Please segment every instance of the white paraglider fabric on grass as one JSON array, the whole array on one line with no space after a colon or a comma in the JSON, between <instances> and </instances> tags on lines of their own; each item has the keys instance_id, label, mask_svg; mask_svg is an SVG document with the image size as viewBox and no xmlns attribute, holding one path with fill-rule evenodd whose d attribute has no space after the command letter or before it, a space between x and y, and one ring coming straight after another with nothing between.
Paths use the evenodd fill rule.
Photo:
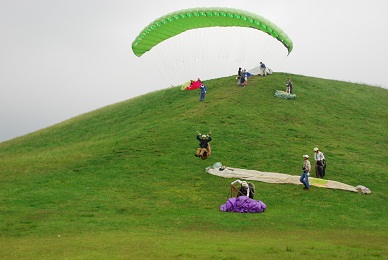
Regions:
<instances>
[{"instance_id":1,"label":"white paraglider fabric on grass","mask_svg":"<svg viewBox=\"0 0 388 260\"><path fill-rule=\"evenodd\" d=\"M220 163L216 163L214 166L210 166L206 168L206 172L210 173L210 174L226 178L234 178L264 182L268 183L285 184L292 184L303 185L300 181L300 176L296 175L292 175L280 173L270 172L263 172L255 170L251 170L234 168L223 166L222 169ZM353 186L343 183L331 180L322 179L311 177L309 177L309 182L311 186L342 190L356 192L360 192L368 195L371 191L367 188L361 185Z\"/></svg>"}]
</instances>

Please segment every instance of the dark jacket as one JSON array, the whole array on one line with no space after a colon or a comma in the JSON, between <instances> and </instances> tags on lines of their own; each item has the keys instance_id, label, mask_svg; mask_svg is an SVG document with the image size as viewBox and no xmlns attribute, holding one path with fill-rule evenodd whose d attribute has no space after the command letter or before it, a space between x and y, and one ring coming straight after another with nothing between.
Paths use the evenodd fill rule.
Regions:
<instances>
[{"instance_id":1,"label":"dark jacket","mask_svg":"<svg viewBox=\"0 0 388 260\"><path fill-rule=\"evenodd\" d=\"M248 182L249 188L249 193L248 197L252 199L254 198L255 191L255 187L253 183ZM247 196L248 189L245 187L241 186L239 189L238 197L239 196Z\"/></svg>"},{"instance_id":2,"label":"dark jacket","mask_svg":"<svg viewBox=\"0 0 388 260\"><path fill-rule=\"evenodd\" d=\"M201 135L197 135L197 140L201 141L200 142L199 146L202 148L207 148L208 146L208 142L210 142L212 140L210 136L206 139L203 140L201 137Z\"/></svg>"}]
</instances>

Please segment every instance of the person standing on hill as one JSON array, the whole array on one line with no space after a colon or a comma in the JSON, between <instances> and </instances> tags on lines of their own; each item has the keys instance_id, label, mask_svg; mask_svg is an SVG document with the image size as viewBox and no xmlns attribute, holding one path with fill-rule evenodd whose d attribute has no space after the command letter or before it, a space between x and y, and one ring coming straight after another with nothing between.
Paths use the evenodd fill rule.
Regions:
<instances>
[{"instance_id":1,"label":"person standing on hill","mask_svg":"<svg viewBox=\"0 0 388 260\"><path fill-rule=\"evenodd\" d=\"M310 157L307 155L303 155L304 161L304 163L302 168L303 172L300 178L300 182L302 182L304 186L303 190L304 189L308 190L310 189L310 185L308 179L309 174L310 176L311 166L311 165L308 159Z\"/></svg>"},{"instance_id":2,"label":"person standing on hill","mask_svg":"<svg viewBox=\"0 0 388 260\"><path fill-rule=\"evenodd\" d=\"M240 67L238 71L237 79L240 79L242 71L240 70L242 70L241 67Z\"/></svg>"},{"instance_id":3,"label":"person standing on hill","mask_svg":"<svg viewBox=\"0 0 388 260\"><path fill-rule=\"evenodd\" d=\"M203 83L200 87L200 101L203 101L205 97L205 95L207 91L206 87Z\"/></svg>"},{"instance_id":4,"label":"person standing on hill","mask_svg":"<svg viewBox=\"0 0 388 260\"><path fill-rule=\"evenodd\" d=\"M196 139L201 143L199 143L199 147L197 150L195 154L196 157L202 157L204 153L208 151L209 147L209 142L213 139L210 137L210 133L207 135L202 135L198 131Z\"/></svg>"},{"instance_id":5,"label":"person standing on hill","mask_svg":"<svg viewBox=\"0 0 388 260\"><path fill-rule=\"evenodd\" d=\"M286 93L293 94L293 85L290 79L291 78L287 78L286 87Z\"/></svg>"},{"instance_id":6,"label":"person standing on hill","mask_svg":"<svg viewBox=\"0 0 388 260\"><path fill-rule=\"evenodd\" d=\"M261 74L262 76L266 76L267 74L266 69L266 65L264 63L260 62L260 68Z\"/></svg>"},{"instance_id":7,"label":"person standing on hill","mask_svg":"<svg viewBox=\"0 0 388 260\"><path fill-rule=\"evenodd\" d=\"M324 155L316 146L314 149L314 158L316 163L315 167L316 177L318 178L322 178L325 176L326 164L326 160Z\"/></svg>"},{"instance_id":8,"label":"person standing on hill","mask_svg":"<svg viewBox=\"0 0 388 260\"><path fill-rule=\"evenodd\" d=\"M241 86L245 86L247 83L247 74L245 69L243 70L242 70L240 78L238 82L238 85Z\"/></svg>"}]
</instances>

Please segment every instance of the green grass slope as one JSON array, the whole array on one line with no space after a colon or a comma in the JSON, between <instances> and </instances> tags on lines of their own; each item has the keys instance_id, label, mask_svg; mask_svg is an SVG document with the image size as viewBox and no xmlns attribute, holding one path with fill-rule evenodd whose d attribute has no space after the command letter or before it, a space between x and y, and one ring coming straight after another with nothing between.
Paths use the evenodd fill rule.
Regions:
<instances>
[{"instance_id":1,"label":"green grass slope","mask_svg":"<svg viewBox=\"0 0 388 260\"><path fill-rule=\"evenodd\" d=\"M235 77L207 80L208 93L204 102L199 102L199 92L180 91L177 87L155 92L93 111L53 126L0 144L0 259L65 258L96 259L242 259L248 257L256 259L298 259L309 258L380 259L388 257L387 154L388 90L358 84L280 73L265 77L252 77L245 88L237 87ZM303 153L312 156L314 146L320 147L328 159L327 178L353 185L364 185L372 190L371 195L313 187L307 192L299 185L256 183L256 197L267 205L267 212L259 214L224 213L218 207L225 203L231 179L217 177L206 173L204 169L218 161L227 166L300 175ZM198 144L195 138L197 130L204 132L212 131L212 155L206 162L193 156ZM275 89L283 90L286 76L291 76L297 99L287 100L274 97Z\"/></svg>"}]
</instances>

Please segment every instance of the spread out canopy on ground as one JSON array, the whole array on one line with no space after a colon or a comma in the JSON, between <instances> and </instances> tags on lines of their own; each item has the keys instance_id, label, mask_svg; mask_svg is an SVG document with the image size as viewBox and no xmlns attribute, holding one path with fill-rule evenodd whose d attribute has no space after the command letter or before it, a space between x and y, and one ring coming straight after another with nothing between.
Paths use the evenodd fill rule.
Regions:
<instances>
[{"instance_id":1,"label":"spread out canopy on ground","mask_svg":"<svg viewBox=\"0 0 388 260\"><path fill-rule=\"evenodd\" d=\"M210 174L226 178L235 178L248 180L252 180L269 183L286 184L292 184L303 185L300 181L300 176L279 173L269 172L262 172L260 171L226 167L221 171L219 167L221 163L217 163L214 165L206 168L206 172L210 173ZM359 185L355 187L347 184L331 180L321 179L317 178L309 177L309 182L311 186L322 187L326 188L337 189L368 194L372 192L367 188L365 186Z\"/></svg>"},{"instance_id":2,"label":"spread out canopy on ground","mask_svg":"<svg viewBox=\"0 0 388 260\"><path fill-rule=\"evenodd\" d=\"M259 30L268 34L283 44L287 49L289 54L293 48L293 43L286 33L272 22L259 15L247 11L228 8L193 8L191 9L186 9L167 14L155 20L143 29L132 43L132 49L135 55L139 57L151 49L158 44L165 40L175 36L183 32L193 29L209 27L245 27Z\"/></svg>"},{"instance_id":3,"label":"spread out canopy on ground","mask_svg":"<svg viewBox=\"0 0 388 260\"><path fill-rule=\"evenodd\" d=\"M261 201L259 200L254 200L248 197L244 196L240 196L236 198L235 197L231 198L228 199L225 204L221 205L220 208L221 211L229 212L250 213L259 213L264 212L267 206Z\"/></svg>"},{"instance_id":4,"label":"spread out canopy on ground","mask_svg":"<svg viewBox=\"0 0 388 260\"><path fill-rule=\"evenodd\" d=\"M186 85L186 83L182 85L181 90L193 90L197 89L201 87L202 83L200 80L196 80L198 81L190 81L189 84L190 85L188 85L184 88L182 87Z\"/></svg>"},{"instance_id":5,"label":"spread out canopy on ground","mask_svg":"<svg viewBox=\"0 0 388 260\"><path fill-rule=\"evenodd\" d=\"M254 68L249 70L248 73L252 74L253 75L263 75L263 73L260 67L261 66L258 66ZM271 68L267 67L266 66L265 73L266 71L267 75L271 75L273 72Z\"/></svg>"}]
</instances>

